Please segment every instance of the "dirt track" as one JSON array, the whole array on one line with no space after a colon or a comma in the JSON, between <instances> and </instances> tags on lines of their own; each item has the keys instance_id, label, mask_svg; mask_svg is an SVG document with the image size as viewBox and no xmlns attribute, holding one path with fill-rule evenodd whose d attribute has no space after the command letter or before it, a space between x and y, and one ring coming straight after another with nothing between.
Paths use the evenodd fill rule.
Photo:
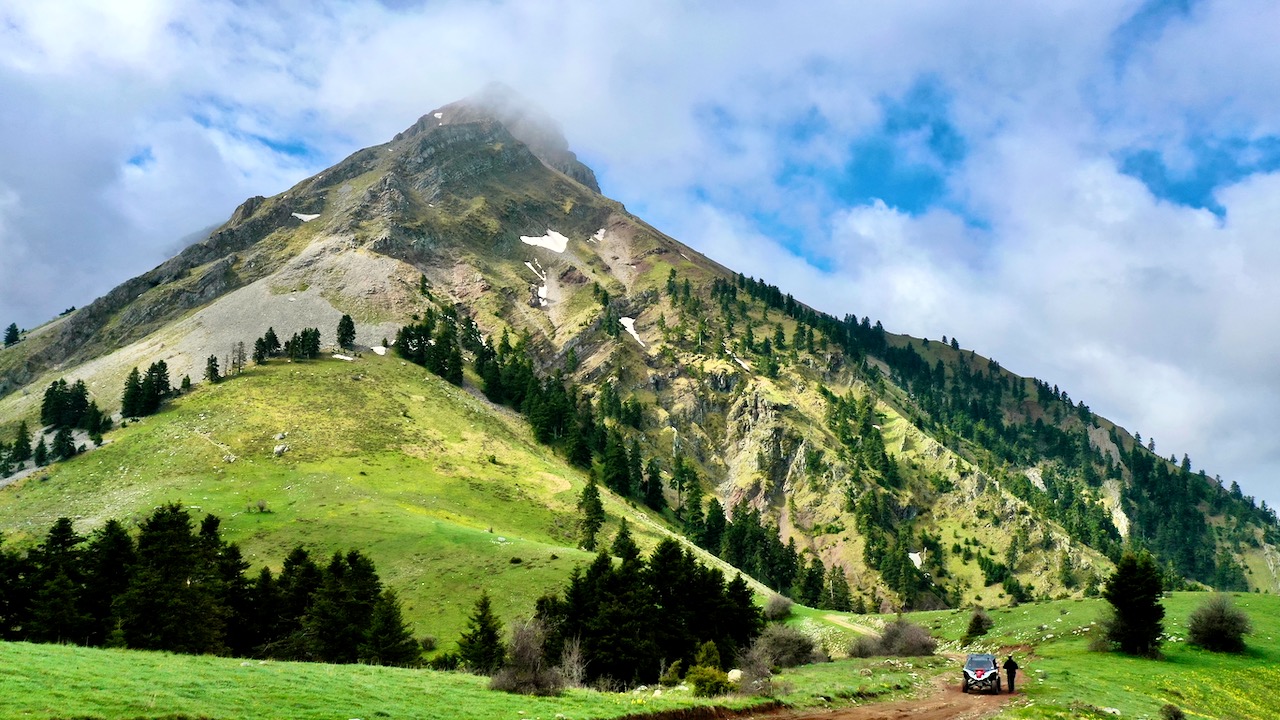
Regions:
<instances>
[{"instance_id":1,"label":"dirt track","mask_svg":"<svg viewBox=\"0 0 1280 720\"><path fill-rule=\"evenodd\" d=\"M787 712L766 716L780 720L978 720L992 716L1004 707L1014 696L1006 695L966 694L961 692L959 684L940 678L935 684L935 691L925 698L887 703L876 703L858 707L834 710Z\"/></svg>"}]
</instances>

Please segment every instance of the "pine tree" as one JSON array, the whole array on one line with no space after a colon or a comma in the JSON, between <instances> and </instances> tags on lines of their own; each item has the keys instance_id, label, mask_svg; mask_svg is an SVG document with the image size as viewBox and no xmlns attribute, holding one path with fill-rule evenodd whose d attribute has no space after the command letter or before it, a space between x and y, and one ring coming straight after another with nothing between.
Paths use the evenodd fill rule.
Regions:
<instances>
[{"instance_id":1,"label":"pine tree","mask_svg":"<svg viewBox=\"0 0 1280 720\"><path fill-rule=\"evenodd\" d=\"M55 522L41 544L32 554L35 565L32 580L33 587L30 628L24 628L30 639L39 642L83 642L85 635L87 617L81 608L81 597L84 593L83 570L79 546L84 539L75 532L70 518L62 517Z\"/></svg>"},{"instance_id":2,"label":"pine tree","mask_svg":"<svg viewBox=\"0 0 1280 720\"><path fill-rule=\"evenodd\" d=\"M32 458L37 467L43 467L49 463L49 452L42 434L38 439L33 453Z\"/></svg>"},{"instance_id":3,"label":"pine tree","mask_svg":"<svg viewBox=\"0 0 1280 720\"><path fill-rule=\"evenodd\" d=\"M19 329L16 323L12 323L6 327L4 337L4 347L9 347L15 344L19 341L20 337Z\"/></svg>"},{"instance_id":4,"label":"pine tree","mask_svg":"<svg viewBox=\"0 0 1280 720\"><path fill-rule=\"evenodd\" d=\"M268 357L277 356L281 351L281 344L273 328L269 327L263 337Z\"/></svg>"},{"instance_id":5,"label":"pine tree","mask_svg":"<svg viewBox=\"0 0 1280 720\"><path fill-rule=\"evenodd\" d=\"M344 349L353 349L356 337L356 329L353 320L350 315L344 314L339 321L336 332L337 344Z\"/></svg>"},{"instance_id":6,"label":"pine tree","mask_svg":"<svg viewBox=\"0 0 1280 720\"><path fill-rule=\"evenodd\" d=\"M218 383L222 378L219 369L219 364L216 355L211 355L207 358L204 378L211 383Z\"/></svg>"},{"instance_id":7,"label":"pine tree","mask_svg":"<svg viewBox=\"0 0 1280 720\"><path fill-rule=\"evenodd\" d=\"M199 538L192 532L190 514L179 505L169 504L158 508L142 525L137 544L137 565L128 589L117 601L122 633L128 647L197 654L223 651L222 641L227 610L220 602L215 571L210 565Z\"/></svg>"},{"instance_id":8,"label":"pine tree","mask_svg":"<svg viewBox=\"0 0 1280 720\"><path fill-rule=\"evenodd\" d=\"M114 607L116 599L128 589L137 560L136 551L133 540L120 522L112 518L93 534L85 548L83 558L85 585L93 591L84 595L84 607L87 617L87 645L98 646L105 644L117 625L118 617Z\"/></svg>"},{"instance_id":9,"label":"pine tree","mask_svg":"<svg viewBox=\"0 0 1280 720\"><path fill-rule=\"evenodd\" d=\"M1153 656L1158 652L1163 628L1164 609L1160 601L1163 586L1159 568L1150 554L1126 551L1117 564L1113 574L1107 581L1103 596L1112 606L1114 614L1106 625L1107 637L1124 653L1142 656Z\"/></svg>"},{"instance_id":10,"label":"pine tree","mask_svg":"<svg viewBox=\"0 0 1280 720\"><path fill-rule=\"evenodd\" d=\"M610 551L612 555L626 561L635 561L639 556L639 549L631 535L627 519L625 517L621 519L619 529L611 546Z\"/></svg>"},{"instance_id":11,"label":"pine tree","mask_svg":"<svg viewBox=\"0 0 1280 720\"><path fill-rule=\"evenodd\" d=\"M403 618L401 606L397 596L393 590L387 589L379 597L374 607L370 624L359 652L361 662L379 665L404 666L412 666L418 663L421 653L420 647L411 634Z\"/></svg>"},{"instance_id":12,"label":"pine tree","mask_svg":"<svg viewBox=\"0 0 1280 720\"><path fill-rule=\"evenodd\" d=\"M77 448L74 442L70 428L64 426L59 429L55 435L51 449L53 460L61 460L70 458L77 454Z\"/></svg>"},{"instance_id":13,"label":"pine tree","mask_svg":"<svg viewBox=\"0 0 1280 720\"><path fill-rule=\"evenodd\" d=\"M655 458L650 458L646 468L646 476L644 492L644 503L656 511L661 512L666 506L660 469Z\"/></svg>"},{"instance_id":14,"label":"pine tree","mask_svg":"<svg viewBox=\"0 0 1280 720\"><path fill-rule=\"evenodd\" d=\"M14 461L15 465L22 466L23 462L31 459L31 433L27 428L27 420L18 420L18 428L14 433L12 450L9 451L9 459Z\"/></svg>"},{"instance_id":15,"label":"pine tree","mask_svg":"<svg viewBox=\"0 0 1280 720\"><path fill-rule=\"evenodd\" d=\"M135 366L127 376L122 395L121 415L126 418L136 418L144 415L145 401L142 383L141 375Z\"/></svg>"},{"instance_id":16,"label":"pine tree","mask_svg":"<svg viewBox=\"0 0 1280 720\"><path fill-rule=\"evenodd\" d=\"M493 613L489 596L486 590L476 602L475 608L468 621L467 630L463 632L458 642L460 658L467 669L476 674L490 675L495 672L502 666L505 655L505 649L501 639L502 633L502 624Z\"/></svg>"},{"instance_id":17,"label":"pine tree","mask_svg":"<svg viewBox=\"0 0 1280 720\"><path fill-rule=\"evenodd\" d=\"M608 435L603 459L602 476L605 485L616 493L625 497L631 495L630 476L627 453L621 437L616 431L611 431Z\"/></svg>"},{"instance_id":18,"label":"pine tree","mask_svg":"<svg viewBox=\"0 0 1280 720\"><path fill-rule=\"evenodd\" d=\"M581 516L579 523L581 542L582 547L587 550L594 550L596 546L596 537L605 520L605 511L594 478L590 478L581 495L577 506Z\"/></svg>"}]
</instances>

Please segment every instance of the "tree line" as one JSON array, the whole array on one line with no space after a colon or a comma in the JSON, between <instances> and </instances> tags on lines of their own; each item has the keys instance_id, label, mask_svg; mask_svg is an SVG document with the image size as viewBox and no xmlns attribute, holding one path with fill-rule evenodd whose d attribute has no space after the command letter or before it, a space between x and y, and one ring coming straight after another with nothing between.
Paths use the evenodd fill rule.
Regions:
<instances>
[{"instance_id":1,"label":"tree line","mask_svg":"<svg viewBox=\"0 0 1280 720\"><path fill-rule=\"evenodd\" d=\"M421 650L404 623L396 594L382 585L373 562L357 550L335 554L325 563L317 563L302 546L292 550L278 575L265 566L253 577L237 545L221 539L219 518L209 513L197 525L188 511L176 503L159 507L140 524L136 538L118 520L111 520L87 537L79 535L67 517L56 521L40 544L25 553L0 546L0 639L294 660L409 665L417 662Z\"/></svg>"}]
</instances>

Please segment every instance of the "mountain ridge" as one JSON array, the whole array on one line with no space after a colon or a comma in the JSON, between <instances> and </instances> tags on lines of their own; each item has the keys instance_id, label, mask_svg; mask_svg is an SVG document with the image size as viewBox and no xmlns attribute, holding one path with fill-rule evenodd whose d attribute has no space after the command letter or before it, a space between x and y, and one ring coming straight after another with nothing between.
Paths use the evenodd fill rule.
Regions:
<instances>
[{"instance_id":1,"label":"mountain ridge","mask_svg":"<svg viewBox=\"0 0 1280 720\"><path fill-rule=\"evenodd\" d=\"M176 375L197 375L205 358L273 327L284 336L308 326L330 329L344 312L356 319L358 344L371 347L432 308L463 313L492 339L507 331L524 339L542 373L562 372L596 406L621 397L642 407L639 426L610 425L668 468L676 454L694 463L707 489L729 510L752 507L807 556L843 570L864 600L882 605L977 602L1030 586L1035 595L1081 594L1108 568L1106 556L1123 542L1149 543L1170 563L1171 573L1212 581L1219 567L1241 567L1256 587L1278 589L1274 520L1201 475L1166 465L1121 429L1042 381L1018 376L970 350L889 333L868 319L819 313L762 281L744 277L657 231L599 192L592 172L578 161L553 123L499 87L439 108L384 144L358 151L277 196L249 198L222 226L175 257L0 353L0 422L31 415L41 384L58 376L83 377L105 407L128 368L163 357ZM1177 503L1177 526L1149 510L1165 500ZM1180 537L1212 547L1182 551Z\"/></svg>"}]
</instances>

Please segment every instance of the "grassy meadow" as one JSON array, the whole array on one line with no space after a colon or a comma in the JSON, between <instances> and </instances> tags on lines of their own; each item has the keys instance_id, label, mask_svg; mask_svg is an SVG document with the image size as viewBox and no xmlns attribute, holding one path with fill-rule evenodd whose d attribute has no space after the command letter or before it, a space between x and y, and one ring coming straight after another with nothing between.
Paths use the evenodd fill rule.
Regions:
<instances>
[{"instance_id":1,"label":"grassy meadow","mask_svg":"<svg viewBox=\"0 0 1280 720\"><path fill-rule=\"evenodd\" d=\"M353 363L332 359L301 363L276 361L170 402L160 413L111 432L104 447L54 465L0 491L0 530L8 543L36 543L59 516L67 515L86 534L112 517L137 522L162 503L182 502L197 520L206 512L221 516L224 537L240 544L251 565L277 568L292 546L302 543L323 561L333 551L359 548L373 558L385 583L398 591L416 633L434 635L447 647L457 636L482 589L488 589L501 616L529 615L538 596L561 586L574 565L589 562L591 555L577 549L576 502L586 476L534 440L524 421L397 358L368 354ZM603 531L610 538L619 516L628 515L642 549L657 543L660 525L604 492L610 522ZM289 449L277 458L272 450L282 443Z\"/></svg>"}]
</instances>

